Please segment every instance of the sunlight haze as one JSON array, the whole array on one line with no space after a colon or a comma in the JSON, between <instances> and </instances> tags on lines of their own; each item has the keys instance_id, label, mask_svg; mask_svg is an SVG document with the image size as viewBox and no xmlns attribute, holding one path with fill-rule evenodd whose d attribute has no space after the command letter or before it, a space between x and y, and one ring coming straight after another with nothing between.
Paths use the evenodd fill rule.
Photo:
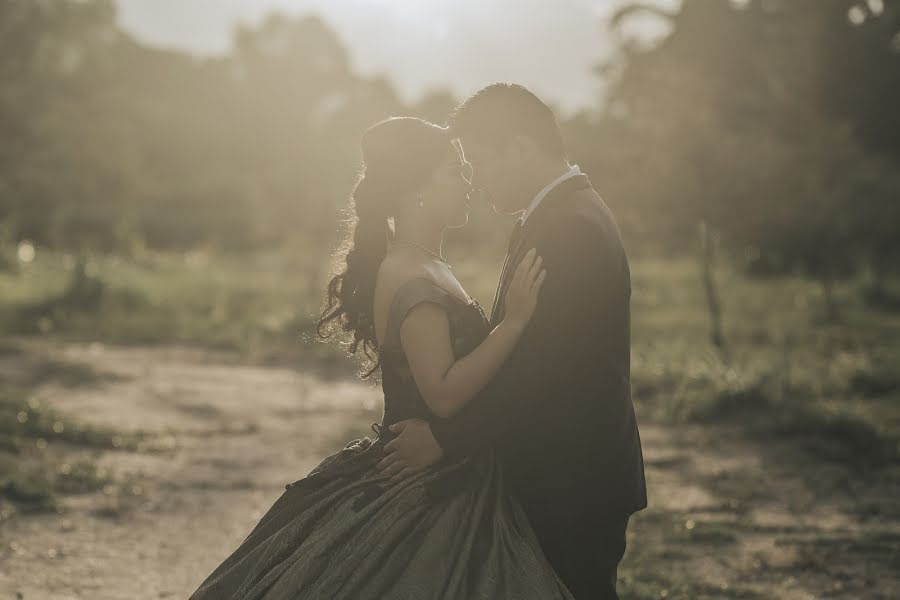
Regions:
<instances>
[{"instance_id":1,"label":"sunlight haze","mask_svg":"<svg viewBox=\"0 0 900 600\"><path fill-rule=\"evenodd\" d=\"M623 0L569 0L556 2L544 0L432 0L425 2L406 0L119 0L119 19L123 27L143 41L165 47L185 49L202 56L229 52L232 32L236 22L255 25L272 12L320 14L349 48L356 68L364 75L387 75L406 99L415 99L431 89L450 87L457 96L463 96L490 82L505 80L526 84L567 113L595 103L602 95L602 85L592 70L612 53L613 40L605 25L606 18ZM659 29L656 22L641 23L641 34L652 36ZM656 3L671 6L672 0Z\"/></svg>"}]
</instances>

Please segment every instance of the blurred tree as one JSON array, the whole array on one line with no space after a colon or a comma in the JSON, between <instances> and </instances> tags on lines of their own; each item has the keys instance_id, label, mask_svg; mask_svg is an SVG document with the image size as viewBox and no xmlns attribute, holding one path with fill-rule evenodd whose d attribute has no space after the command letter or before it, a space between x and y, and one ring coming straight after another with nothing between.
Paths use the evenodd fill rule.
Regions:
<instances>
[{"instance_id":1,"label":"blurred tree","mask_svg":"<svg viewBox=\"0 0 900 600\"><path fill-rule=\"evenodd\" d=\"M337 209L345 202L359 164L358 139L365 126L388 115L406 112L387 81L362 79L352 72L346 51L333 31L317 18L273 15L256 28L237 28L232 55L201 61L180 52L153 49L136 42L117 28L112 0L61 0L57 2L0 1L0 219L15 240L24 237L56 247L105 249L155 247L187 247L205 242L231 249L277 244L300 238L324 254L322 241L334 236Z\"/></svg>"},{"instance_id":2,"label":"blurred tree","mask_svg":"<svg viewBox=\"0 0 900 600\"><path fill-rule=\"evenodd\" d=\"M367 125L392 114L416 114L442 123L455 101L451 94L435 89L412 106L404 106L387 79L357 76L340 39L319 17L273 15L257 26L236 28L232 54L210 59L146 47L118 30L112 0L0 1L0 220L12 244L25 237L58 247L112 249L185 248L204 243L231 250L286 244L324 260L360 164L359 137ZM633 251L694 247L701 221L756 273L806 270L827 285L863 262L871 266L875 290L899 261L898 208L898 54L898 0L685 0L678 11L666 12L639 4L623 8L613 19L614 29L641 12L663 20L669 33L655 46L623 41L620 59L600 71L610 84L603 110L587 111L561 122L573 158L590 172L596 186L614 208ZM486 209L456 236L471 243L498 222Z\"/></svg>"},{"instance_id":3,"label":"blurred tree","mask_svg":"<svg viewBox=\"0 0 900 600\"><path fill-rule=\"evenodd\" d=\"M897 213L897 159L890 140L897 140L895 106L900 104L900 53L896 47L897 3L838 0L757 0L731 1L685 0L680 9L672 13L644 4L627 5L612 16L613 29L640 12L665 20L671 32L654 46L625 42L619 62L604 69L611 78L608 104L599 131L613 149L594 157L621 180L614 185L630 206L656 223L648 229L659 235L666 227L671 240L686 240L697 222L709 223L755 272L785 272L800 269L822 280L828 299L833 281L897 243L899 219L886 226L884 218ZM873 120L894 133L886 136L871 126ZM867 90L837 93L849 81L853 90Z\"/></svg>"},{"instance_id":4,"label":"blurred tree","mask_svg":"<svg viewBox=\"0 0 900 600\"><path fill-rule=\"evenodd\" d=\"M20 0L0 0L0 219L12 223L14 237L31 237L43 242L60 241L75 219L87 229L100 229L89 209L78 202L92 183L82 172L90 150L83 136L66 136L61 129L70 131L81 107L69 103L68 94L78 93L93 76L94 65L117 39L112 1L103 0L76 2L28 2ZM102 176L116 182L120 174L111 166Z\"/></svg>"}]
</instances>

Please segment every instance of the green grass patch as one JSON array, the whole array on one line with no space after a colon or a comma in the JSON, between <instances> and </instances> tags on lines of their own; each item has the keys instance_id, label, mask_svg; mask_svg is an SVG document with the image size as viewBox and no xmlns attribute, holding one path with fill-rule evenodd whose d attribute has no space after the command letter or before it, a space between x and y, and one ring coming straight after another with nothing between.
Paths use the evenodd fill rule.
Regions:
<instances>
[{"instance_id":1,"label":"green grass patch","mask_svg":"<svg viewBox=\"0 0 900 600\"><path fill-rule=\"evenodd\" d=\"M24 390L5 387L0 389L0 519L9 517L17 512L44 511L57 509L59 495L86 492L100 489L112 481L112 475L87 459L66 459L67 453L59 450L73 447L93 449L138 449L144 437L139 434L122 434L111 429L83 424L36 402Z\"/></svg>"},{"instance_id":2,"label":"green grass patch","mask_svg":"<svg viewBox=\"0 0 900 600\"><path fill-rule=\"evenodd\" d=\"M722 308L726 354L713 347L699 266L692 259L633 259L632 264L632 383L640 418L664 421L725 421L743 423L755 435L817 437L835 442L842 460L880 463L896 459L900 428L900 313L871 308L865 281L844 281L834 291L842 313L840 321L824 321L825 300L819 283L800 277L751 279L724 263L716 273ZM347 359L343 347L316 341L314 331L329 273L322 249L305 248L244 256L214 255L202 250L183 254L147 253L133 261L114 256L93 256L81 265L69 255L39 250L34 262L0 274L0 331L73 340L128 344L180 343L236 351L255 360L295 364L314 360L351 374L360 364ZM462 284L489 310L503 254L502 244L495 243L485 249L449 244L447 253ZM73 382L92 375L64 366L55 376ZM0 347L0 354L16 350Z\"/></svg>"}]
</instances>

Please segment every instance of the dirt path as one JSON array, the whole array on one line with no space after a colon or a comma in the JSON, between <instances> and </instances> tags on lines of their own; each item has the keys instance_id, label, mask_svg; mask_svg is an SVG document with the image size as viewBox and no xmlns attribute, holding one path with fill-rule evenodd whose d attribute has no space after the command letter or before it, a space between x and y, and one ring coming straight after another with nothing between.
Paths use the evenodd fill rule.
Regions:
<instances>
[{"instance_id":1,"label":"dirt path","mask_svg":"<svg viewBox=\"0 0 900 600\"><path fill-rule=\"evenodd\" d=\"M366 431L368 424L380 418L379 390L355 383L287 369L240 365L225 355L174 348L119 348L61 345L49 350L67 360L87 363L97 370L123 376L100 386L70 390L49 384L37 389L39 399L88 422L161 432L161 450L154 452L102 451L95 459L127 484L102 492L66 497L62 514L17 517L0 528L0 597L32 600L185 598L243 538L289 482L302 477L327 454ZM628 551L620 575L622 598L899 598L900 531L896 483L881 472L852 472L845 467L811 460L787 443L753 444L725 427L664 427L644 425L642 429L652 508L632 518Z\"/></svg>"},{"instance_id":2,"label":"dirt path","mask_svg":"<svg viewBox=\"0 0 900 600\"><path fill-rule=\"evenodd\" d=\"M39 399L86 421L127 430L143 429L161 432L162 452L102 452L98 457L99 463L133 485L109 494L101 492L65 498L63 515L19 516L0 530L0 598L47 600L77 598L104 599L186 598L229 551L236 547L288 483L302 477L330 450L340 448L340 439L357 437L367 424L380 419L380 397L377 390L357 384L333 381L287 369L247 366L226 362L227 357L180 349L133 349L69 346L58 349L58 355L67 360L86 362L99 371L121 375L124 379L95 388L68 390L52 385L38 389Z\"/></svg>"},{"instance_id":3,"label":"dirt path","mask_svg":"<svg viewBox=\"0 0 900 600\"><path fill-rule=\"evenodd\" d=\"M897 468L872 470L816 460L814 451L797 447L812 440L785 440L749 441L737 429L720 426L691 426L676 428L642 427L651 507L634 518L624 572L624 586L632 598L744 598L804 600L833 599L900 599L900 489Z\"/></svg>"}]
</instances>

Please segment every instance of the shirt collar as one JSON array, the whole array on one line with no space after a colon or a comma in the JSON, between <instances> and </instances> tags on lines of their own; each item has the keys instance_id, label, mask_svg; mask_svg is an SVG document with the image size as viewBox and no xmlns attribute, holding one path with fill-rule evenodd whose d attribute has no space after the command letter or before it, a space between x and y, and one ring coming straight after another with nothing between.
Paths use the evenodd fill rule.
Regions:
<instances>
[{"instance_id":1,"label":"shirt collar","mask_svg":"<svg viewBox=\"0 0 900 600\"><path fill-rule=\"evenodd\" d=\"M556 187L564 181L581 173L580 169L578 165L572 165L569 170L543 188L534 198L531 203L523 212L520 219L523 224L526 218L531 214L542 200Z\"/></svg>"}]
</instances>

